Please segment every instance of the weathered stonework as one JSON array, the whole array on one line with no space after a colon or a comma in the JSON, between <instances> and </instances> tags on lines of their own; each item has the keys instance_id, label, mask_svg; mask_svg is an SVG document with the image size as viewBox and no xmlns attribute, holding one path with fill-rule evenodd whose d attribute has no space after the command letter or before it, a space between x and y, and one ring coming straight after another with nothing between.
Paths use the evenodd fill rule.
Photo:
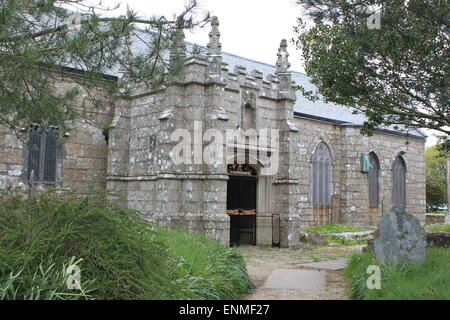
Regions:
<instances>
[{"instance_id":1,"label":"weathered stonework","mask_svg":"<svg viewBox=\"0 0 450 320\"><path fill-rule=\"evenodd\" d=\"M426 220L425 224L427 225L438 224L444 224L445 222L445 215L443 214L426 214Z\"/></svg>"},{"instance_id":2,"label":"weathered stonework","mask_svg":"<svg viewBox=\"0 0 450 320\"><path fill-rule=\"evenodd\" d=\"M427 245L426 232L420 225L416 217L407 213L402 209L395 207L392 212L385 216L380 221L379 226L374 238L374 249L378 263L386 264L395 263L424 263L426 259L426 249Z\"/></svg>"},{"instance_id":3,"label":"weathered stonework","mask_svg":"<svg viewBox=\"0 0 450 320\"><path fill-rule=\"evenodd\" d=\"M421 223L425 223L424 139L404 136L386 131L375 132L371 137L362 136L357 125L335 121L313 117L294 111L296 100L288 59L285 40L281 43L276 66L271 74L237 65L231 70L222 58L217 19L214 19L207 55L186 57L184 74L165 89L148 93L144 86L135 88L133 98L126 100L109 100L105 97L107 108L93 112L92 117L110 125L107 142L103 130L87 122L77 122L70 129L65 140L58 186L78 189L79 193L86 194L91 189L106 189L114 193L113 198L123 205L143 212L149 220L168 227L179 226L194 232L200 232L227 244L230 238L230 218L227 214L227 165L223 163L206 164L202 161L196 162L203 149L212 142L192 139L192 163L174 164L173 151L178 142L170 139L176 129L184 129L193 134L195 129L201 133L215 128L224 134L226 129L279 129L279 167L275 174L270 173L264 162L254 164L258 172L256 218L256 244L272 244L272 215L280 215L281 246L293 246L298 245L301 227L329 222L346 222L363 226L375 226L383 214L391 209L392 167L395 157L401 154L406 164L406 211L416 216ZM0 189L5 189L8 184L26 189L26 154L22 143L6 129L0 129ZM321 140L329 147L331 155L331 205L325 208L313 207L312 202L312 158L316 147ZM380 202L377 208L368 208L368 175L360 170L360 154L375 152L380 161L379 191ZM251 146L261 151L269 148L269 144ZM226 150L226 141L214 142Z\"/></svg>"},{"instance_id":4,"label":"weathered stonework","mask_svg":"<svg viewBox=\"0 0 450 320\"><path fill-rule=\"evenodd\" d=\"M63 148L57 155L56 182L49 185L44 184L38 185L37 189L43 189L47 186L55 186L60 188L73 190L80 194L88 194L95 190L106 190L106 174L108 151L108 145L101 124L111 123L111 114L113 107L113 102L108 100L101 83L97 87L93 89L98 98L104 100L104 107L100 109L88 105L87 101L80 101L80 111L83 104L83 110L89 110L85 117L90 121L81 119L66 123L65 127L59 130L60 137ZM28 152L28 128L24 128L18 134L11 132L4 126L0 131L0 191L10 187L19 187L25 191L29 189L27 166ZM66 90L76 85L71 79L80 75L66 71L62 76L58 72L56 76L61 76L60 87L55 90Z\"/></svg>"}]
</instances>

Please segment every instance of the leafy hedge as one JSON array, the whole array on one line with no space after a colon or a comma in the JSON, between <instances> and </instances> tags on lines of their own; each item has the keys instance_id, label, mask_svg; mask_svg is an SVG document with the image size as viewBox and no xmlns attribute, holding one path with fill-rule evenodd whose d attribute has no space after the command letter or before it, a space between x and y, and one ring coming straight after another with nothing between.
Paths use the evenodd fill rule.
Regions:
<instances>
[{"instance_id":1,"label":"leafy hedge","mask_svg":"<svg viewBox=\"0 0 450 320\"><path fill-rule=\"evenodd\" d=\"M138 212L117 206L105 200L105 196L100 194L86 197L50 192L38 194L29 199L19 195L0 195L0 298L7 299L219 299L236 299L252 290L252 285L247 276L243 259L237 252L198 235L191 235L179 230L168 231L156 227L142 219ZM67 266L75 263L81 268L82 291L68 289L64 282L68 279Z\"/></svg>"}]
</instances>

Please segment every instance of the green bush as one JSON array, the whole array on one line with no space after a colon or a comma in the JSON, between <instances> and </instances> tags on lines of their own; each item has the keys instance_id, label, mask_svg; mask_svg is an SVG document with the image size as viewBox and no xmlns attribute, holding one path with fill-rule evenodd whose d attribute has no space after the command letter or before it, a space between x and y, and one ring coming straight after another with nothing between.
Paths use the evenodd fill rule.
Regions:
<instances>
[{"instance_id":1,"label":"green bush","mask_svg":"<svg viewBox=\"0 0 450 320\"><path fill-rule=\"evenodd\" d=\"M246 292L241 285L249 282L242 258L234 251L204 237L191 235L180 231L168 231L157 228L141 219L138 212L117 206L105 200L105 195L95 195L87 197L49 192L38 194L28 200L19 195L4 195L0 197L0 240L2 247L0 254L0 295L7 299L77 299L82 298L105 299L176 299L237 298ZM83 292L68 290L63 284L67 276L63 270L74 259L82 259L80 263ZM185 243L185 256L180 255L174 248L176 241ZM209 258L209 261L196 261L188 254L190 249L203 259ZM210 283L214 285L213 294L207 293L205 289L198 291L197 287L209 287ZM234 273L234 277L224 279L221 271L230 276L235 269L239 269L241 273ZM218 254L202 253L201 250L210 250L214 247ZM213 272L206 277L206 272L201 265ZM205 244L190 248L197 241ZM243 285L249 292L250 286Z\"/></svg>"},{"instance_id":2,"label":"green bush","mask_svg":"<svg viewBox=\"0 0 450 320\"><path fill-rule=\"evenodd\" d=\"M374 289L370 291L367 287L366 282L369 275L366 272L368 265L377 265L374 253L370 252L353 255L349 261L347 267L344 272L349 280L349 296L353 299L376 300L446 300L450 299L450 250L443 248L430 248L427 252L427 260L425 264L412 265L381 265L381 290Z\"/></svg>"}]
</instances>

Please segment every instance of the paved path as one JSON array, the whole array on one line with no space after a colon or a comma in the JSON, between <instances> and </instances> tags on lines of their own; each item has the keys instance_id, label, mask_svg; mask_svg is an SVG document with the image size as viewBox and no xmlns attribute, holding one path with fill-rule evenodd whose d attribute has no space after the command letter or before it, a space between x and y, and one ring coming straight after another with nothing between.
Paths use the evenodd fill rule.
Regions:
<instances>
[{"instance_id":1,"label":"paved path","mask_svg":"<svg viewBox=\"0 0 450 320\"><path fill-rule=\"evenodd\" d=\"M280 300L340 300L347 299L345 292L346 282L340 271L345 267L347 261L344 257L348 255L348 248L327 248L308 251L292 251L288 249L275 249L264 247L241 247L239 249L245 257L249 276L257 287L253 294L246 297L247 300L258 300L269 299Z\"/></svg>"}]
</instances>

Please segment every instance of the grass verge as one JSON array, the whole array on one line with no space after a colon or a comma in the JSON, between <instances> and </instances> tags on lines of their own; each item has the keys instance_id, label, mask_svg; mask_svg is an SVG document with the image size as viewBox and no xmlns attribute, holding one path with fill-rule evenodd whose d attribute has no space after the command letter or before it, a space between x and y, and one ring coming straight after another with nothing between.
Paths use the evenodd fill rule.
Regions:
<instances>
[{"instance_id":1,"label":"grass verge","mask_svg":"<svg viewBox=\"0 0 450 320\"><path fill-rule=\"evenodd\" d=\"M365 245L367 244L367 239L368 238L364 237L357 239L345 239L340 237L334 236L325 236L325 242L324 244L334 243L336 244L348 246Z\"/></svg>"},{"instance_id":2,"label":"grass verge","mask_svg":"<svg viewBox=\"0 0 450 320\"><path fill-rule=\"evenodd\" d=\"M332 233L353 232L357 232L370 231L371 229L348 225L349 224L326 224L324 225L312 227L307 227L302 230L303 232L312 233L316 233L323 234Z\"/></svg>"},{"instance_id":3,"label":"grass verge","mask_svg":"<svg viewBox=\"0 0 450 320\"><path fill-rule=\"evenodd\" d=\"M403 265L381 266L381 290L368 290L366 283L369 275L366 272L369 265L377 265L374 253L370 252L359 254L354 254L350 259L344 273L349 278L349 287L348 292L351 299L364 300L445 300L450 299L450 250L443 248L430 248L427 252L427 260L425 264L419 265Z\"/></svg>"},{"instance_id":4,"label":"grass verge","mask_svg":"<svg viewBox=\"0 0 450 320\"><path fill-rule=\"evenodd\" d=\"M430 211L425 213L430 214L437 214L444 215L447 213L444 211Z\"/></svg>"},{"instance_id":5,"label":"grass verge","mask_svg":"<svg viewBox=\"0 0 450 320\"><path fill-rule=\"evenodd\" d=\"M450 232L450 224L444 224L440 225L434 225L426 226L425 229L431 231L439 231Z\"/></svg>"}]
</instances>

